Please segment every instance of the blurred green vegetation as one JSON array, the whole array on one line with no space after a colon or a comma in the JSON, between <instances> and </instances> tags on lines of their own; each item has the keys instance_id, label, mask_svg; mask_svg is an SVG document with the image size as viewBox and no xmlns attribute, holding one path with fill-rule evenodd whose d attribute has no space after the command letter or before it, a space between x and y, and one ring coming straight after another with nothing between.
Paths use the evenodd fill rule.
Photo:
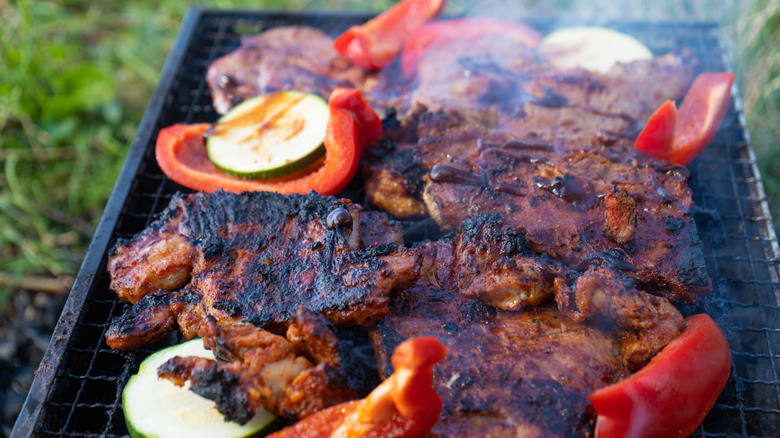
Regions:
<instances>
[{"instance_id":1,"label":"blurred green vegetation","mask_svg":"<svg viewBox=\"0 0 780 438\"><path fill-rule=\"evenodd\" d=\"M77 270L147 104L188 4L179 0L92 2L85 0L48 1L26 0L0 0L0 145L0 303L24 278L71 278ZM727 25L728 34L734 37L733 54L748 121L776 218L780 213L780 148L776 147L780 137L780 73L780 1L757 0L742 8ZM310 0L207 1L208 6L264 9L335 8L379 11L394 2L389 0L379 2ZM463 10L474 9L473 2L464 2Z\"/></svg>"}]
</instances>

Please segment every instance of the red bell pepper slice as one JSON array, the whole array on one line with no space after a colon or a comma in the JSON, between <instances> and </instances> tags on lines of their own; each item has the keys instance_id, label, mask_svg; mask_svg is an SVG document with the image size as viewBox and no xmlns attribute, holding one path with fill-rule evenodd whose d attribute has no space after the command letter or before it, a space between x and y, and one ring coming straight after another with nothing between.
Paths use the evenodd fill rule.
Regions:
<instances>
[{"instance_id":1,"label":"red bell pepper slice","mask_svg":"<svg viewBox=\"0 0 780 438\"><path fill-rule=\"evenodd\" d=\"M734 74L730 72L721 73L702 73L694 81L676 113L670 107L671 103L667 102L656 111L636 140L635 147L659 158L678 164L686 165L702 151L715 135L729 107L731 87L734 79Z\"/></svg>"},{"instance_id":2,"label":"red bell pepper slice","mask_svg":"<svg viewBox=\"0 0 780 438\"><path fill-rule=\"evenodd\" d=\"M378 70L390 63L395 56L400 52L404 40L418 27L437 16L445 5L445 0L404 0L360 26L353 26L334 41L334 48L343 58L355 65L366 70Z\"/></svg>"},{"instance_id":3,"label":"red bell pepper slice","mask_svg":"<svg viewBox=\"0 0 780 438\"><path fill-rule=\"evenodd\" d=\"M536 47L540 42L542 37L536 30L521 22L489 18L463 18L457 19L438 21L425 24L413 32L405 41L401 55L401 65L404 75L410 79L416 75L418 63L426 50L433 47L440 47L455 41L474 40L489 35L499 35L504 38L512 39L521 44L531 47Z\"/></svg>"},{"instance_id":4,"label":"red bell pepper slice","mask_svg":"<svg viewBox=\"0 0 780 438\"><path fill-rule=\"evenodd\" d=\"M329 116L324 143L326 150L324 161L318 168L305 170L283 178L267 179L244 179L223 172L213 165L207 155L204 135L210 124L178 124L160 130L156 145L156 157L161 170L174 181L188 188L210 192L220 189L232 192L253 191L272 191L284 194L303 193L313 190L324 195L334 195L343 189L357 172L362 150L377 140L382 130L381 119L365 101L360 91L355 89L335 89L329 99Z\"/></svg>"},{"instance_id":5,"label":"red bell pepper slice","mask_svg":"<svg viewBox=\"0 0 780 438\"><path fill-rule=\"evenodd\" d=\"M364 438L372 437L395 438L413 438L425 436L437 421L442 407L442 402L432 385L433 365L445 357L446 349L438 339L431 337L418 337L403 342L395 349L392 360L396 372L378 386L364 399L340 404L321 411L300 421L294 425L269 436L269 438L316 438L341 437Z\"/></svg>"},{"instance_id":6,"label":"red bell pepper slice","mask_svg":"<svg viewBox=\"0 0 780 438\"><path fill-rule=\"evenodd\" d=\"M715 322L704 313L686 318L686 327L680 335L668 345L641 370L627 379L598 390L588 397L598 414L596 426L596 438L633 437L637 438L686 437L698 428L713 405L727 382L731 366L731 354L726 338Z\"/></svg>"},{"instance_id":7,"label":"red bell pepper slice","mask_svg":"<svg viewBox=\"0 0 780 438\"><path fill-rule=\"evenodd\" d=\"M635 143L635 147L649 154L660 158L668 156L669 151L671 147L678 118L678 111L676 105L673 101L667 100L664 104L659 107L654 114L652 114L645 127L638 137Z\"/></svg>"}]
</instances>

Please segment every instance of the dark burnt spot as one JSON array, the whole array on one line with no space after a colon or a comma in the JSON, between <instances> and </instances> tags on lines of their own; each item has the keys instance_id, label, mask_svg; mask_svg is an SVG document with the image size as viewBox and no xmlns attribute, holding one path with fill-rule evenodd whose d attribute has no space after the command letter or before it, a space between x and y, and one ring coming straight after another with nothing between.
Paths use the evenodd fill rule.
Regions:
<instances>
[{"instance_id":1,"label":"dark burnt spot","mask_svg":"<svg viewBox=\"0 0 780 438\"><path fill-rule=\"evenodd\" d=\"M470 322L487 321L491 320L496 317L497 312L496 308L485 304L480 301L475 300L471 300L464 303L460 310L465 320Z\"/></svg>"},{"instance_id":2,"label":"dark burnt spot","mask_svg":"<svg viewBox=\"0 0 780 438\"><path fill-rule=\"evenodd\" d=\"M447 333L452 334L456 333L458 330L458 325L453 322L447 321L442 323L443 328Z\"/></svg>"},{"instance_id":3,"label":"dark burnt spot","mask_svg":"<svg viewBox=\"0 0 780 438\"><path fill-rule=\"evenodd\" d=\"M221 310L227 313L231 317L236 317L241 314L241 310L240 306L236 303L230 300L221 300L213 302L212 307L216 309Z\"/></svg>"},{"instance_id":4,"label":"dark burnt spot","mask_svg":"<svg viewBox=\"0 0 780 438\"><path fill-rule=\"evenodd\" d=\"M685 219L680 218L668 217L665 221L665 225L668 230L675 234L679 234L681 230L685 227L686 223Z\"/></svg>"},{"instance_id":5,"label":"dark burnt spot","mask_svg":"<svg viewBox=\"0 0 780 438\"><path fill-rule=\"evenodd\" d=\"M620 271L636 271L636 267L625 260L625 255L619 250L612 249L604 252L598 252L588 257L587 260L588 264L601 263L610 268Z\"/></svg>"},{"instance_id":6,"label":"dark burnt spot","mask_svg":"<svg viewBox=\"0 0 780 438\"><path fill-rule=\"evenodd\" d=\"M245 317L243 321L259 327L263 327L272 322L272 316L270 313L263 311L257 311L252 316Z\"/></svg>"},{"instance_id":7,"label":"dark burnt spot","mask_svg":"<svg viewBox=\"0 0 780 438\"><path fill-rule=\"evenodd\" d=\"M207 261L220 255L224 252L225 248L225 243L223 239L216 238L209 241L203 246L202 251L204 259Z\"/></svg>"},{"instance_id":8,"label":"dark burnt spot","mask_svg":"<svg viewBox=\"0 0 780 438\"><path fill-rule=\"evenodd\" d=\"M382 120L382 124L383 132L390 132L395 131L401 129L401 123L398 118L398 112L395 107L390 107L385 110L385 115Z\"/></svg>"},{"instance_id":9,"label":"dark burnt spot","mask_svg":"<svg viewBox=\"0 0 780 438\"><path fill-rule=\"evenodd\" d=\"M213 362L213 367L207 370L203 370L194 378L194 382L190 389L197 394L215 402L219 411L228 419L236 422L240 424L245 424L254 416L254 412L245 392L232 390L239 384L240 376L221 369L217 366L217 362Z\"/></svg>"},{"instance_id":10,"label":"dark burnt spot","mask_svg":"<svg viewBox=\"0 0 780 438\"><path fill-rule=\"evenodd\" d=\"M364 249L358 251L354 251L353 254L357 259L365 260L369 260L384 256L391 254L397 250L398 245L393 243L384 243L370 246Z\"/></svg>"},{"instance_id":11,"label":"dark burnt spot","mask_svg":"<svg viewBox=\"0 0 780 438\"><path fill-rule=\"evenodd\" d=\"M693 287L703 287L709 285L710 281L706 269L703 253L703 244L696 234L691 236L691 244L686 247L679 258L677 273L679 278L686 286Z\"/></svg>"},{"instance_id":12,"label":"dark burnt spot","mask_svg":"<svg viewBox=\"0 0 780 438\"><path fill-rule=\"evenodd\" d=\"M311 243L308 248L313 251L318 249L322 248L324 244L320 241L316 241Z\"/></svg>"},{"instance_id":13,"label":"dark burnt spot","mask_svg":"<svg viewBox=\"0 0 780 438\"><path fill-rule=\"evenodd\" d=\"M514 229L505 229L500 235L499 241L501 254L507 257L512 257L523 254L527 254L530 248L529 243L524 234Z\"/></svg>"}]
</instances>

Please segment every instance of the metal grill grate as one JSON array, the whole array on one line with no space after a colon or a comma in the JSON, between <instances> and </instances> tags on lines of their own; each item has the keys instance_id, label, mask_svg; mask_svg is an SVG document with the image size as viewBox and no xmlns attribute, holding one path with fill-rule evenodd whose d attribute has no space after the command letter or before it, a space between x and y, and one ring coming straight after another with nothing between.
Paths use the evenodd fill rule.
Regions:
<instances>
[{"instance_id":1,"label":"metal grill grate","mask_svg":"<svg viewBox=\"0 0 780 438\"><path fill-rule=\"evenodd\" d=\"M365 16L315 12L298 14L194 9L188 13L162 75L162 79L149 106L53 338L13 433L49 437L127 436L121 404L121 391L144 357L160 346L179 341L173 337L147 349L129 352L109 350L103 338L111 318L122 313L123 307L108 290L109 280L106 271L106 252L118 238L128 238L146 227L180 187L169 181L158 169L152 148L159 128L180 122L210 122L216 118L205 82L205 70L212 61L239 46L239 34L287 24L305 24L320 27L336 35ZM706 312L716 320L728 337L733 353L733 368L726 389L696 435L704 437L752 437L775 436L780 428L780 382L776 361L780 361L780 313L778 309L778 246L738 97L726 117L725 125L707 150L690 166L698 226L704 243L707 267L715 288L712 294L681 310L686 314ZM715 25L698 23L620 23L613 26L636 36L659 54L686 46L701 57L703 70L718 71L730 69ZM549 22L531 22L543 32L549 31Z\"/></svg>"}]
</instances>

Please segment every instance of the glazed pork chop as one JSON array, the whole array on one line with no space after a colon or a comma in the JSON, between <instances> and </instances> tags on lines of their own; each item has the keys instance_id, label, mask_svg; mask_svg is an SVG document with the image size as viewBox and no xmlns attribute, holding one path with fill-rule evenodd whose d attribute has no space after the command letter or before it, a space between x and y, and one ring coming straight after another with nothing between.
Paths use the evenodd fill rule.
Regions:
<instances>
[{"instance_id":1,"label":"glazed pork chop","mask_svg":"<svg viewBox=\"0 0 780 438\"><path fill-rule=\"evenodd\" d=\"M302 306L322 314L335 325L370 325L388 312L388 292L411 282L416 277L417 255L396 243L377 244L365 249L359 249L360 205L315 194L282 196L274 193L254 192L237 195L219 191L211 194L198 193L174 198L158 220L133 239L118 242L109 256L108 269L112 279L111 288L123 300L134 305L113 321L106 338L111 348L132 348L147 344L161 337L176 324L187 339L194 337L202 320L211 314L223 325L246 323L282 331Z\"/></svg>"},{"instance_id":2,"label":"glazed pork chop","mask_svg":"<svg viewBox=\"0 0 780 438\"><path fill-rule=\"evenodd\" d=\"M435 336L443 342L449 354L434 370L434 387L443 400L443 410L430 435L436 437L587 436L595 421L595 415L586 398L593 390L618 380L627 374L617 353L618 343L614 336L589 324L577 323L564 316L552 305L537 306L521 313L498 310L475 300L468 299L436 289L413 288L393 299L393 312L381 321L372 333L382 376L387 377L394 371L388 357L398 344L409 337L420 335Z\"/></svg>"},{"instance_id":3,"label":"glazed pork chop","mask_svg":"<svg viewBox=\"0 0 780 438\"><path fill-rule=\"evenodd\" d=\"M690 302L712 291L695 223L690 213L693 204L687 182L688 170L681 166L674 166L631 148L596 145L565 154L556 154L548 143L507 140L501 133L463 130L443 134L434 140L428 139L419 151L422 160L431 165L423 196L428 211L442 229L453 229L470 216L480 213L497 213L512 227L524 232L536 250L546 253L568 265L581 270L594 259L609 259L614 267L652 290L675 301ZM431 159L443 155L468 157L464 159Z\"/></svg>"}]
</instances>

